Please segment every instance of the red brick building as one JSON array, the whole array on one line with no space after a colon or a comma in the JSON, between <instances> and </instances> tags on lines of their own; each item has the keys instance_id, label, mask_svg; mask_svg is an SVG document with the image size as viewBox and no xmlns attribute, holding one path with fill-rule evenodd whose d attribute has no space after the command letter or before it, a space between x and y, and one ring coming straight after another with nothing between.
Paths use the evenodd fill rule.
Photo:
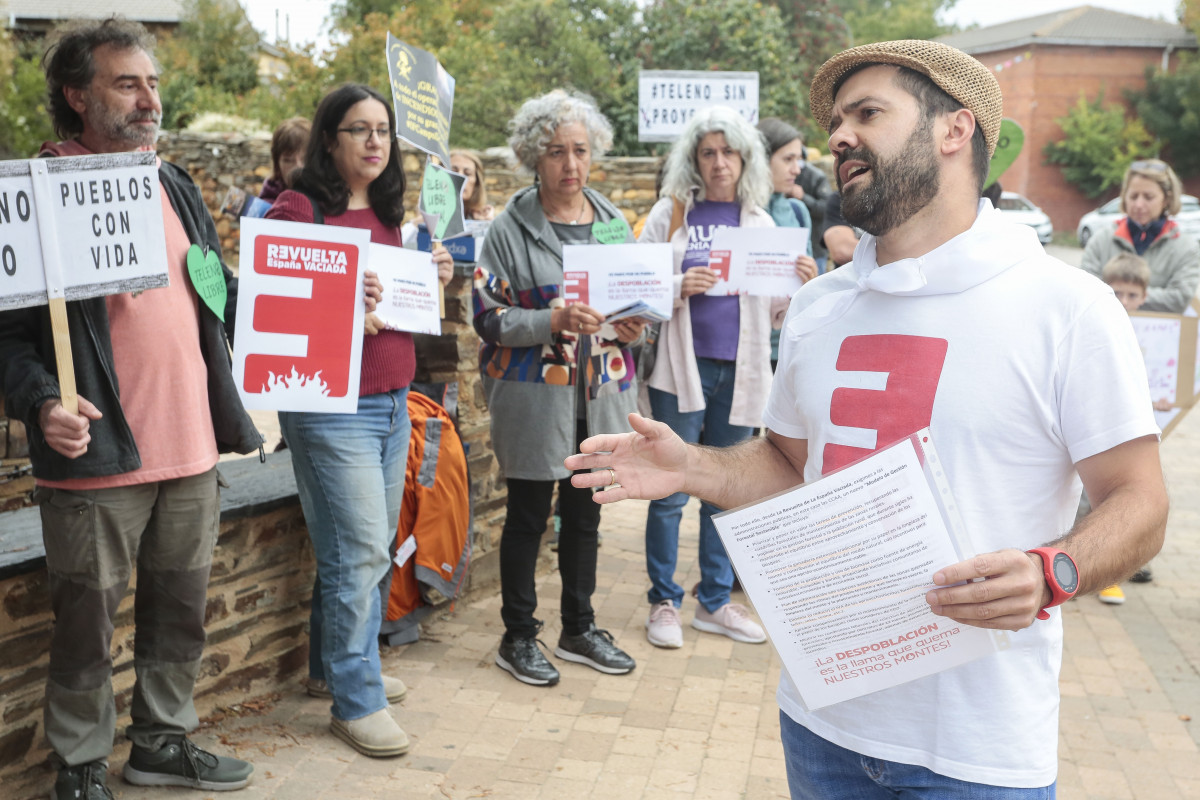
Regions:
<instances>
[{"instance_id":1,"label":"red brick building","mask_svg":"<svg viewBox=\"0 0 1200 800\"><path fill-rule=\"evenodd\" d=\"M1089 198L1064 179L1059 167L1045 163L1043 152L1046 144L1063 138L1056 120L1066 115L1082 94L1091 101L1103 90L1105 102L1124 103L1123 89L1144 87L1146 66L1174 70L1180 50L1196 50L1197 39L1180 25L1087 6L1070 9L945 36L939 40L973 55L993 71L1004 95L1004 115L1021 124L1027 138L1020 156L1000 179L1004 188L1027 196L1052 218L1056 230L1074 230L1081 216L1110 198ZM1185 182L1193 194L1200 188L1200 177Z\"/></svg>"}]
</instances>

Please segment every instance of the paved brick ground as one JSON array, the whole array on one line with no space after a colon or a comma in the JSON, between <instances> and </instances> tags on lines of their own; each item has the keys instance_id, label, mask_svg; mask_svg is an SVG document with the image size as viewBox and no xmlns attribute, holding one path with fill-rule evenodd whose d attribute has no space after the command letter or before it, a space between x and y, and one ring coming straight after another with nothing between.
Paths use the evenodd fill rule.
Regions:
<instances>
[{"instance_id":1,"label":"paved brick ground","mask_svg":"<svg viewBox=\"0 0 1200 800\"><path fill-rule=\"evenodd\" d=\"M522 685L493 664L500 632L498 597L483 598L433 620L419 643L385 652L385 669L407 680L411 694L394 712L413 740L412 752L398 759L374 760L357 755L327 733L328 708L293 686L260 713L228 717L197 735L199 742L255 761L255 782L237 797L285 800L354 800L358 798L617 798L784 798L786 791L774 694L780 663L770 646L741 644L689 629L694 604L684 604L685 646L670 652L650 647L643 636L646 584L641 543L645 504L631 503L605 511L596 603L598 619L639 662L630 676L605 676L577 664L559 663L563 681L550 690ZM1186 420L1162 447L1174 503L1166 547L1156 561L1154 583L1126 586L1127 604L1113 608L1086 596L1066 606L1059 797L1068 800L1200 798L1200 658L1200 465L1200 412ZM559 633L557 572L540 581L541 617L548 622L543 638L552 648ZM695 579L695 503L688 507L680 563L688 587ZM181 795L129 787L115 776L111 782L118 797L130 800Z\"/></svg>"}]
</instances>

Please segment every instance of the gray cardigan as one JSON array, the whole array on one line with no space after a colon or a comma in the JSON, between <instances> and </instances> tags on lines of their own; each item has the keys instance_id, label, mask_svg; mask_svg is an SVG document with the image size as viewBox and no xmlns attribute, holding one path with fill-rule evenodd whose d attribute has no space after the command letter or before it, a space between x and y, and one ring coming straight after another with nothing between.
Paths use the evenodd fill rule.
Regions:
<instances>
[{"instance_id":1,"label":"gray cardigan","mask_svg":"<svg viewBox=\"0 0 1200 800\"><path fill-rule=\"evenodd\" d=\"M575 452L579 363L589 357L593 369L584 371L582 380L590 380L585 392L588 435L628 431L627 413L636 410L636 382L629 348L596 335L583 337L567 331L551 334L551 310L562 305L562 245L541 209L536 186L515 193L504 212L492 223L476 268L474 290L474 327L482 339L480 366L490 413L494 452L506 477L531 480L556 480L570 476L562 459ZM617 208L595 191L583 189L600 224L624 218ZM633 242L632 233L627 230L626 242Z\"/></svg>"}]
</instances>

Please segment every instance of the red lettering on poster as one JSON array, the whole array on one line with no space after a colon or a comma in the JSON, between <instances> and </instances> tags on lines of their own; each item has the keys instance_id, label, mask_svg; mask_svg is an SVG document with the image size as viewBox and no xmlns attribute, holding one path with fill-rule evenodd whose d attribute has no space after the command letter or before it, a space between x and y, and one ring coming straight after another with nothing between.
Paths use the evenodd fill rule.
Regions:
<instances>
[{"instance_id":1,"label":"red lettering on poster","mask_svg":"<svg viewBox=\"0 0 1200 800\"><path fill-rule=\"evenodd\" d=\"M363 333L353 328L355 299L360 293L357 268L359 248L349 245L270 236L260 236L255 239L252 267L259 274L285 276L295 281L311 281L311 292L308 298L289 297L259 294L253 308L253 329L260 332L299 335L307 339L307 355L247 354L245 361L244 388L247 393L263 393L274 375L276 380L297 374L302 378L323 382L328 387L328 397L345 397L349 386L349 359L354 337ZM251 260L243 257L243 266Z\"/></svg>"},{"instance_id":2,"label":"red lettering on poster","mask_svg":"<svg viewBox=\"0 0 1200 800\"><path fill-rule=\"evenodd\" d=\"M567 306L577 304L589 305L589 273L585 271L564 272L564 300Z\"/></svg>"},{"instance_id":3,"label":"red lettering on poster","mask_svg":"<svg viewBox=\"0 0 1200 800\"><path fill-rule=\"evenodd\" d=\"M732 250L711 250L710 256L709 268L716 273L717 280L728 280L729 278Z\"/></svg>"},{"instance_id":4,"label":"red lettering on poster","mask_svg":"<svg viewBox=\"0 0 1200 800\"><path fill-rule=\"evenodd\" d=\"M884 390L836 388L831 396L830 421L839 426L877 430L876 450L885 447L929 425L937 389L948 348L946 339L900 335L849 336L843 341L836 364L836 370L851 372L880 372L888 374ZM829 443L824 446L822 472L827 474L871 454L874 450Z\"/></svg>"}]
</instances>

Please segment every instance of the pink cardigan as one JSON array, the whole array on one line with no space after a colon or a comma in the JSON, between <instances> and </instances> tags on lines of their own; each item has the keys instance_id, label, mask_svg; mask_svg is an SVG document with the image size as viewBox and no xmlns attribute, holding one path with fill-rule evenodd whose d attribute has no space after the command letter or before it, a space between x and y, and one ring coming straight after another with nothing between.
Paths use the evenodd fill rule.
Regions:
<instances>
[{"instance_id":1,"label":"pink cardigan","mask_svg":"<svg viewBox=\"0 0 1200 800\"><path fill-rule=\"evenodd\" d=\"M729 424L759 428L772 380L770 361L770 329L780 327L791 298L772 298L742 295L739 299L740 323L735 382ZM650 387L676 395L681 413L705 409L704 397L693 347L690 307L681 296L682 273L681 266L687 246L687 232L685 224L679 228L670 239L673 249L675 303L673 319L663 323L658 342L656 363L648 382ZM651 210L638 242L665 242L669 231L674 201L668 197L659 200ZM774 227L774 222L766 211L756 206L742 206L739 227ZM690 200L685 208L685 219L693 204Z\"/></svg>"}]
</instances>

